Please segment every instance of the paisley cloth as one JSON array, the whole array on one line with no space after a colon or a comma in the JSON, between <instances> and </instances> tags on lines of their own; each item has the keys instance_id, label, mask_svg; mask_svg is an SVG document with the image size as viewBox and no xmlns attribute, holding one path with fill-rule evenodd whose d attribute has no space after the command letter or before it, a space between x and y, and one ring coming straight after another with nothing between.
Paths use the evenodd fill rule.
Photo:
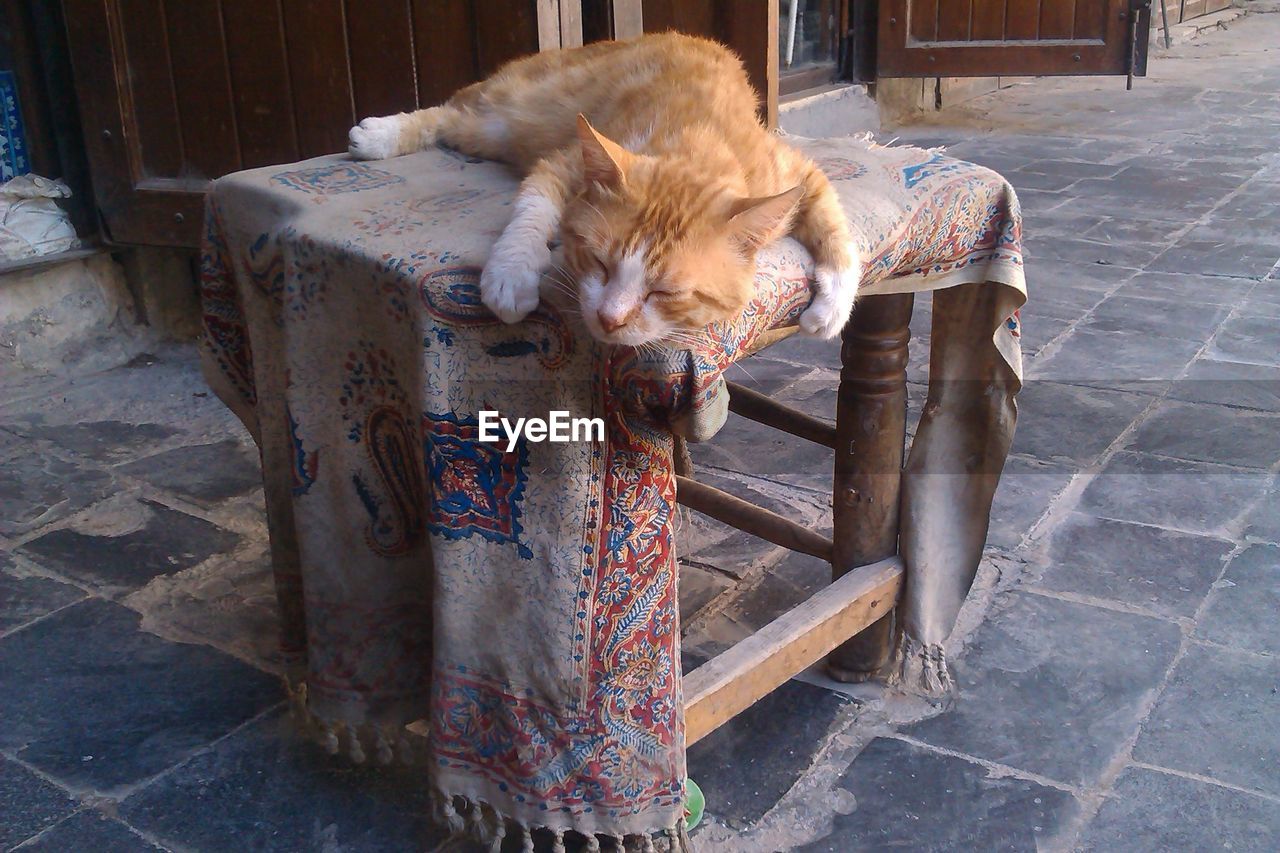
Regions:
<instances>
[{"instance_id":1,"label":"paisley cloth","mask_svg":"<svg viewBox=\"0 0 1280 853\"><path fill-rule=\"evenodd\" d=\"M703 347L655 356L598 345L581 327L571 304L549 287L539 308L521 324L504 326L479 303L479 269L510 214L516 181L504 167L440 149L383 162L358 163L337 155L218 179L209 195L202 281L205 373L214 390L250 429L261 450L283 645L294 690L323 743L358 760L421 759L442 820L489 837L538 829L617 839L666 831L682 846L682 794L685 769L673 517L673 431L708 439L725 419L724 369L771 329L793 325L809 299L810 257L789 238L761 253L756 299L736 320L707 330ZM845 139L797 142L826 170L846 206L866 260L865 294L934 290L934 387L906 469L902 548L908 564L903 674L919 688L937 690L947 677L941 650L980 558L993 489L1011 437L1020 372L1017 310L1025 300L1017 200L999 175L931 151ZM483 409L514 419L560 411L605 422L604 439L507 445L479 440Z\"/></svg>"}]
</instances>

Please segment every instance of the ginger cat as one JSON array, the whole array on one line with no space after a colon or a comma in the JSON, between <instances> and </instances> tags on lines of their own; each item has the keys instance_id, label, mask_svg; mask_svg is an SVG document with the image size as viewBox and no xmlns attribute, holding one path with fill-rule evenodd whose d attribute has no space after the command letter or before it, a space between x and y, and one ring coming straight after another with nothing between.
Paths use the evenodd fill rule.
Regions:
<instances>
[{"instance_id":1,"label":"ginger cat","mask_svg":"<svg viewBox=\"0 0 1280 853\"><path fill-rule=\"evenodd\" d=\"M360 159L381 159L415 152L438 142L467 154L511 164L524 175L511 220L494 246L481 277L482 300L503 322L518 322L538 305L540 280L552 263L548 242L561 233L566 273L576 282L581 310L590 333L601 341L635 346L663 341L734 316L753 298L756 250L790 231L816 259L815 297L798 321L803 331L826 339L837 335L850 315L859 284L859 258L835 192L817 166L762 126L756 115L757 98L736 55L715 42L673 32L536 54L509 62L488 79L462 89L442 106L386 117L367 118L350 131L350 153Z\"/></svg>"}]
</instances>

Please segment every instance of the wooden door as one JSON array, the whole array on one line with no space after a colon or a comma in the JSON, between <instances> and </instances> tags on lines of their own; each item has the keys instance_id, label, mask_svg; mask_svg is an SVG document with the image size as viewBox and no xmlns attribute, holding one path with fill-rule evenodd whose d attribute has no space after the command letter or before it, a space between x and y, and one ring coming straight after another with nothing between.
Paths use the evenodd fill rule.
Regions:
<instances>
[{"instance_id":1,"label":"wooden door","mask_svg":"<svg viewBox=\"0 0 1280 853\"><path fill-rule=\"evenodd\" d=\"M881 0L879 28L878 74L885 77L1074 75L1144 73L1150 5L1139 0Z\"/></svg>"},{"instance_id":2,"label":"wooden door","mask_svg":"<svg viewBox=\"0 0 1280 853\"><path fill-rule=\"evenodd\" d=\"M779 91L779 0L643 0L641 16L645 33L676 30L717 40L733 49L742 58L750 79L760 94L760 109L762 117L770 126L776 126Z\"/></svg>"},{"instance_id":3,"label":"wooden door","mask_svg":"<svg viewBox=\"0 0 1280 853\"><path fill-rule=\"evenodd\" d=\"M442 102L457 88L482 78L507 59L537 50L547 31L538 27L540 0L267 0L64 0L68 37L97 208L106 236L111 242L190 247L199 245L204 193L210 180L232 171L344 151L348 128L361 117L386 114Z\"/></svg>"}]
</instances>

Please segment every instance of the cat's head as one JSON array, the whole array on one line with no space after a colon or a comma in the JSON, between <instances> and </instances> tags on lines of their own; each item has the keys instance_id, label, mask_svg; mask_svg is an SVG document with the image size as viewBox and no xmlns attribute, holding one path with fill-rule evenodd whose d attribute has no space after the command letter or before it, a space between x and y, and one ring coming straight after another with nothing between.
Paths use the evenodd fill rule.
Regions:
<instances>
[{"instance_id":1,"label":"cat's head","mask_svg":"<svg viewBox=\"0 0 1280 853\"><path fill-rule=\"evenodd\" d=\"M631 346L665 340L678 344L683 335L716 321L732 318L748 304L754 292L756 250L784 233L803 192L801 186L766 198L743 198L731 191L726 180L690 160L631 153L598 133L579 115L579 135L585 178L583 190L566 208L562 224L566 272L576 281L582 314L589 331L599 340Z\"/></svg>"}]
</instances>

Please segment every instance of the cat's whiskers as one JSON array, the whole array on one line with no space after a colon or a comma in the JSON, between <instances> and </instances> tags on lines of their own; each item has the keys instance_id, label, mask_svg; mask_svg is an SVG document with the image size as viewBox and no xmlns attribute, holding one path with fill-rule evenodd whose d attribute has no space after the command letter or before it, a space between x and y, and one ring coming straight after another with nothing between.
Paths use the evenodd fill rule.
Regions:
<instances>
[{"instance_id":1,"label":"cat's whiskers","mask_svg":"<svg viewBox=\"0 0 1280 853\"><path fill-rule=\"evenodd\" d=\"M582 200L585 205L596 214L603 227L603 231L598 231L594 236L598 239L607 239L613 231L607 218L596 206L584 197Z\"/></svg>"}]
</instances>

